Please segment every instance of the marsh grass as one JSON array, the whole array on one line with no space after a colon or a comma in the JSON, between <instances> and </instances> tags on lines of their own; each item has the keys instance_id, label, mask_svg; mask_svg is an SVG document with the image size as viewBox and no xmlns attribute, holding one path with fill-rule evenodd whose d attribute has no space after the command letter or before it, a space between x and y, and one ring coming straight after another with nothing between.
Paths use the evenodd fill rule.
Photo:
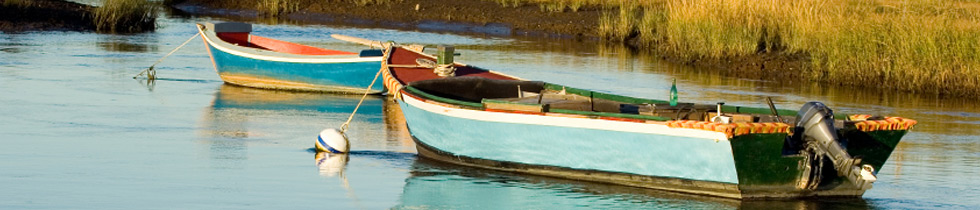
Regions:
<instances>
[{"instance_id":1,"label":"marsh grass","mask_svg":"<svg viewBox=\"0 0 980 210\"><path fill-rule=\"evenodd\" d=\"M300 0L258 0L257 3L256 8L264 14L268 16L275 17L298 11L307 5L308 1Z\"/></svg>"},{"instance_id":2,"label":"marsh grass","mask_svg":"<svg viewBox=\"0 0 980 210\"><path fill-rule=\"evenodd\" d=\"M618 13L611 13L613 12L606 13L600 16L598 32L600 37L606 40L617 41L622 42L638 34L638 18L639 6L635 3L627 3L618 6Z\"/></svg>"},{"instance_id":3,"label":"marsh grass","mask_svg":"<svg viewBox=\"0 0 980 210\"><path fill-rule=\"evenodd\" d=\"M600 18L599 36L611 41L625 41L632 38L642 47L689 59L713 58L722 59L765 53L805 54L809 57L808 68L780 71L796 71L805 77L800 79L847 85L945 94L980 96L980 8L980 4L972 1L909 0L899 1L839 0L807 0L791 1L769 0L728 0L724 1L662 0L640 5L639 12L630 12L622 8L611 10ZM630 30L624 30L627 25L633 25Z\"/></svg>"},{"instance_id":4,"label":"marsh grass","mask_svg":"<svg viewBox=\"0 0 980 210\"><path fill-rule=\"evenodd\" d=\"M7 7L22 8L26 8L31 6L31 0L4 0L2 6Z\"/></svg>"},{"instance_id":5,"label":"marsh grass","mask_svg":"<svg viewBox=\"0 0 980 210\"><path fill-rule=\"evenodd\" d=\"M97 31L103 32L124 33L131 33L136 32L151 31L155 29L155 24L157 4L144 0L102 0L102 6L94 9L93 14L93 20Z\"/></svg>"}]
</instances>

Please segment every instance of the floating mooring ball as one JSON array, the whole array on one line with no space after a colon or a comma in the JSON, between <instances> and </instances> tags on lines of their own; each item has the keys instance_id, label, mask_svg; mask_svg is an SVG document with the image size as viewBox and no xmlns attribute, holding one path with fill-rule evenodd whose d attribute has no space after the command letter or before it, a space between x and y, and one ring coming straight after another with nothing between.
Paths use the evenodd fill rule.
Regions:
<instances>
[{"instance_id":1,"label":"floating mooring ball","mask_svg":"<svg viewBox=\"0 0 980 210\"><path fill-rule=\"evenodd\" d=\"M321 152L340 153L344 153L348 152L349 146L349 142L346 136L338 129L329 128L324 130L320 133L316 142L316 149Z\"/></svg>"}]
</instances>

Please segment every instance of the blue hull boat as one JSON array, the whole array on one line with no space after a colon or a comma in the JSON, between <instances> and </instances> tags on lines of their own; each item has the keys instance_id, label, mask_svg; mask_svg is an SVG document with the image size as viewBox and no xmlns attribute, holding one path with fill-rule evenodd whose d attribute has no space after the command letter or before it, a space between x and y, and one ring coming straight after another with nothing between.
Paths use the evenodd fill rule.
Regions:
<instances>
[{"instance_id":1,"label":"blue hull boat","mask_svg":"<svg viewBox=\"0 0 980 210\"><path fill-rule=\"evenodd\" d=\"M463 64L442 61L453 53L440 51L438 58L414 50L396 46L386 48L382 75L389 91L398 101L420 157L461 165L489 169L739 199L779 199L809 197L860 197L877 180L876 175L900 140L917 122L910 119L864 115L836 115L820 102L809 102L798 111L711 104L676 103L672 105L667 101L629 97L580 89L538 81L529 81Z\"/></svg>"},{"instance_id":2,"label":"blue hull boat","mask_svg":"<svg viewBox=\"0 0 980 210\"><path fill-rule=\"evenodd\" d=\"M347 93L363 94L380 68L381 50L365 50L359 53L323 49L249 34L252 28L250 24L227 22L225 23L205 23L197 25L213 63L216 71L223 81L230 84L256 88L303 91ZM371 94L383 93L383 84L376 83L371 89Z\"/></svg>"}]
</instances>

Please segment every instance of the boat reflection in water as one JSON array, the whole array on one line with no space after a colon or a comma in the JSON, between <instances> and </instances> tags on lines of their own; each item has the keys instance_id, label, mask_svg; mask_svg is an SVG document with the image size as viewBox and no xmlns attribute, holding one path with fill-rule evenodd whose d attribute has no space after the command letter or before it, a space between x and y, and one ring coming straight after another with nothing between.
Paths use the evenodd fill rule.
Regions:
<instances>
[{"instance_id":1,"label":"boat reflection in water","mask_svg":"<svg viewBox=\"0 0 980 210\"><path fill-rule=\"evenodd\" d=\"M412 162L410 175L407 179L399 204L393 209L626 209L812 209L866 209L871 207L865 200L851 198L839 199L769 201L748 201L668 192L657 190L553 178L532 175L518 174L451 165L421 158Z\"/></svg>"},{"instance_id":2,"label":"boat reflection in water","mask_svg":"<svg viewBox=\"0 0 980 210\"><path fill-rule=\"evenodd\" d=\"M411 168L411 163L415 161L416 157L414 153L383 151L354 150L346 154L338 154L319 152L315 153L315 163L318 174L326 179L324 185L316 186L317 190L321 191L326 194L333 194L340 192L346 195L347 200L335 200L329 206L340 209L382 209L397 205L399 195L405 184L404 179L408 174L407 168Z\"/></svg>"},{"instance_id":3,"label":"boat reflection in water","mask_svg":"<svg viewBox=\"0 0 980 210\"><path fill-rule=\"evenodd\" d=\"M211 108L206 110L203 116L199 135L204 144L208 145L212 159L233 159L242 160L247 158L247 145L284 146L302 148L312 147L317 132L325 128L337 128L345 122L359 102L361 95L344 95L301 92L279 91L249 88L225 84L221 86L215 94ZM409 137L398 107L394 102L379 96L368 96L362 104L353 120L347 133L355 146L355 150L380 150L406 152L414 153L414 145Z\"/></svg>"}]
</instances>

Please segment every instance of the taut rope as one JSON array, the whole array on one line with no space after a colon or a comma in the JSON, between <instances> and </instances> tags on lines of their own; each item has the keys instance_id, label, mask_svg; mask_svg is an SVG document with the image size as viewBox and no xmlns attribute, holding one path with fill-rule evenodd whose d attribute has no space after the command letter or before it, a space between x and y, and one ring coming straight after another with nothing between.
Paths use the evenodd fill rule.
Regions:
<instances>
[{"instance_id":1,"label":"taut rope","mask_svg":"<svg viewBox=\"0 0 980 210\"><path fill-rule=\"evenodd\" d=\"M344 124L343 123L340 130L342 134L346 132L349 125L357 111L364 101L369 93L370 93L371 89L376 82L378 78L385 69L386 68L381 68L376 74L374 78L370 84L367 88L365 92L355 108L352 113ZM384 62L386 61L381 61Z\"/></svg>"},{"instance_id":2,"label":"taut rope","mask_svg":"<svg viewBox=\"0 0 980 210\"><path fill-rule=\"evenodd\" d=\"M132 78L135 79L145 74L147 76L148 80L152 80L151 81L155 79L155 73L154 66L160 63L166 58L174 53L190 42L192 40L197 37L200 33L196 33L190 38L184 42L179 46L158 60L148 68L144 70Z\"/></svg>"}]
</instances>

